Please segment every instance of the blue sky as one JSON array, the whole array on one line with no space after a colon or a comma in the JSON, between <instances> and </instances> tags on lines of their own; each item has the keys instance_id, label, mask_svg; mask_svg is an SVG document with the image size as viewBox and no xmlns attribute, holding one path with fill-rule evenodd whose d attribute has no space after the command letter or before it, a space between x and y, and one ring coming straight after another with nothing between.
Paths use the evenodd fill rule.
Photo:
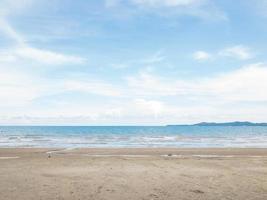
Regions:
<instances>
[{"instance_id":1,"label":"blue sky","mask_svg":"<svg viewBox=\"0 0 267 200\"><path fill-rule=\"evenodd\" d=\"M101 125L155 125L193 123L204 121L230 121L234 120L267 121L267 66L266 61L267 45L267 0L213 0L77 0L73 1L69 0L0 0L0 124L38 124Z\"/></svg>"}]
</instances>

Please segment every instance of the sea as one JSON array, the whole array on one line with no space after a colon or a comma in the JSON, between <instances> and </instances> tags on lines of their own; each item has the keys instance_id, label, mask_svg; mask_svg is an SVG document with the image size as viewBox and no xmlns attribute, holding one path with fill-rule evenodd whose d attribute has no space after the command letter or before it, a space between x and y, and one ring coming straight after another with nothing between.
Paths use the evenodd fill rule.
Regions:
<instances>
[{"instance_id":1,"label":"sea","mask_svg":"<svg viewBox=\"0 0 267 200\"><path fill-rule=\"evenodd\" d=\"M0 147L44 147L73 148L96 147L120 148L129 147L167 147L190 148L207 148L214 147L218 148L229 147L239 147L244 148L248 147L259 148L267 148L267 126L187 126L180 126L0 126Z\"/></svg>"}]
</instances>

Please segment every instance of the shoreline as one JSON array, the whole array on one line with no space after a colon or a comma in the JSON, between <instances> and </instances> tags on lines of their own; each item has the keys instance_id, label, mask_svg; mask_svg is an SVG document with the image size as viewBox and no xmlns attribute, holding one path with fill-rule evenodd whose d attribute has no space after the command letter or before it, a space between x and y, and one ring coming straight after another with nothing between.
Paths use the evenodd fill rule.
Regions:
<instances>
[{"instance_id":1,"label":"shoreline","mask_svg":"<svg viewBox=\"0 0 267 200\"><path fill-rule=\"evenodd\" d=\"M157 147L149 148L94 148L96 147L88 148L36 148L31 147L21 148L22 147L17 148L11 147L4 148L0 147L0 157L4 154L18 154L37 153L41 153L62 155L66 155L70 154L75 155L90 155L95 156L99 155L122 156L128 156L126 155L132 156L136 155L159 156L167 155L174 156L218 156L267 156L267 148L161 148L155 148Z\"/></svg>"}]
</instances>

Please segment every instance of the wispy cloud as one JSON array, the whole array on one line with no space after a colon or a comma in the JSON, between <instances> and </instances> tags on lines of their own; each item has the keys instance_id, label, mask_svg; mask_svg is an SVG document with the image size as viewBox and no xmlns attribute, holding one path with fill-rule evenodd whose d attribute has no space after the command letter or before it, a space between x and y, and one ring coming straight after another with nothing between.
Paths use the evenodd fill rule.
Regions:
<instances>
[{"instance_id":1,"label":"wispy cloud","mask_svg":"<svg viewBox=\"0 0 267 200\"><path fill-rule=\"evenodd\" d=\"M39 74L32 74L27 72L19 71L12 69L5 69L1 68L0 79L0 107L5 107L7 108L11 106L15 108L22 105L31 105L34 101L51 96L61 94L67 93L76 94L88 94L96 96L109 97L119 97L123 95L121 88L102 80L92 79L89 80L77 77L67 77L55 79L47 77L43 77Z\"/></svg>"},{"instance_id":2,"label":"wispy cloud","mask_svg":"<svg viewBox=\"0 0 267 200\"><path fill-rule=\"evenodd\" d=\"M115 69L119 69L134 68L134 67L136 68L137 66L142 68L145 67L150 66L154 66L165 61L166 60L166 56L163 51L159 50L154 53L144 56L141 58L136 58L128 59L127 62L115 63L111 64L111 67Z\"/></svg>"},{"instance_id":3,"label":"wispy cloud","mask_svg":"<svg viewBox=\"0 0 267 200\"><path fill-rule=\"evenodd\" d=\"M138 76L132 76L126 77L129 86L135 94L142 96L170 96L175 95L177 94L177 90L176 85L177 87L177 81L174 85L171 81L166 81L160 77L154 76L145 72L141 72Z\"/></svg>"},{"instance_id":4,"label":"wispy cloud","mask_svg":"<svg viewBox=\"0 0 267 200\"><path fill-rule=\"evenodd\" d=\"M121 0L105 0L105 6L108 8L116 6L119 4L120 4Z\"/></svg>"},{"instance_id":5,"label":"wispy cloud","mask_svg":"<svg viewBox=\"0 0 267 200\"><path fill-rule=\"evenodd\" d=\"M27 46L22 46L15 49L14 54L15 55L20 58L24 59L28 59L42 63L52 65L74 64L82 64L86 62L86 59L82 58L82 57L64 54L52 51L41 49L31 47Z\"/></svg>"},{"instance_id":6,"label":"wispy cloud","mask_svg":"<svg viewBox=\"0 0 267 200\"><path fill-rule=\"evenodd\" d=\"M5 16L14 14L18 12L20 12L25 9L26 9L36 1L30 0L1 0L0 3L0 16Z\"/></svg>"},{"instance_id":7,"label":"wispy cloud","mask_svg":"<svg viewBox=\"0 0 267 200\"><path fill-rule=\"evenodd\" d=\"M230 57L242 60L247 60L252 58L253 56L253 54L249 48L245 46L241 45L239 45L230 47L224 49L219 52L219 55L223 56Z\"/></svg>"},{"instance_id":8,"label":"wispy cloud","mask_svg":"<svg viewBox=\"0 0 267 200\"><path fill-rule=\"evenodd\" d=\"M135 99L134 102L136 109L137 112L142 113L142 115L151 115L151 114L156 118L161 114L162 114L166 111L166 107L163 102L155 100L137 99Z\"/></svg>"},{"instance_id":9,"label":"wispy cloud","mask_svg":"<svg viewBox=\"0 0 267 200\"><path fill-rule=\"evenodd\" d=\"M203 19L208 20L226 20L228 19L225 13L219 9L213 1L207 0L128 0L124 1L120 0L105 0L105 4L107 8L113 7L112 8L116 7L135 9L140 9L138 14L152 13L157 14L160 16L164 17L184 15L187 16L192 16Z\"/></svg>"},{"instance_id":10,"label":"wispy cloud","mask_svg":"<svg viewBox=\"0 0 267 200\"><path fill-rule=\"evenodd\" d=\"M235 45L233 46L227 47L217 51L213 53L205 51L197 51L193 53L193 59L197 60L198 61L203 61L211 59L211 58L216 59L220 58L221 57L225 57L240 60L248 60L253 58L255 53L248 47L243 45Z\"/></svg>"},{"instance_id":11,"label":"wispy cloud","mask_svg":"<svg viewBox=\"0 0 267 200\"><path fill-rule=\"evenodd\" d=\"M165 7L170 7L187 6L194 6L202 4L206 2L206 0L132 0L132 3L143 6L156 7L160 7L164 6Z\"/></svg>"},{"instance_id":12,"label":"wispy cloud","mask_svg":"<svg viewBox=\"0 0 267 200\"><path fill-rule=\"evenodd\" d=\"M267 101L267 94L262 92L263 91L267 90L267 82L265 77L267 76L267 65L261 64L254 64L243 67L241 69L209 78L203 78L197 79L193 81L180 79L181 80L172 80L147 74L141 74L137 77L129 77L127 78L129 86L133 88L136 94L143 96L183 96L183 98L193 99L195 98L199 100L204 98L207 101L213 101L217 99L228 101Z\"/></svg>"},{"instance_id":13,"label":"wispy cloud","mask_svg":"<svg viewBox=\"0 0 267 200\"><path fill-rule=\"evenodd\" d=\"M0 104L5 106L6 107L10 106L14 106L16 107L22 105L24 105L30 103L33 99L37 98L44 93L44 86L41 80L37 80L32 76L26 73L18 71L11 69L5 70L1 67L0 80Z\"/></svg>"},{"instance_id":14,"label":"wispy cloud","mask_svg":"<svg viewBox=\"0 0 267 200\"><path fill-rule=\"evenodd\" d=\"M117 120L121 123L133 122L136 123L169 123L176 120L184 121L209 120L215 117L225 119L238 117L241 119L249 113L254 116L266 111L259 107L249 107L249 102L260 104L267 101L267 96L265 91L267 90L267 65L259 63L246 66L234 71L217 75L213 77L199 78L195 80L186 80L181 77L177 79L172 79L165 77L160 77L150 74L140 74L139 76L128 78L126 83L119 89L112 84L100 80L90 81L85 80L81 82L70 78L59 80L48 80L41 82L38 77L34 79L23 73L7 72L3 73L0 77L0 102L8 108L9 105L16 106L27 105L35 99L43 96L67 92L77 92L83 94L90 94L104 96L106 104L102 102L93 102L89 100L77 102L78 101L69 101L65 99L57 105L48 109L43 107L37 109L27 109L27 113L30 117L24 117L17 121L29 120L29 123L42 122L46 121L50 123L72 123L91 122L102 123L113 122ZM242 109L242 104L246 104L246 109ZM228 109L234 105L236 109ZM36 119L32 116L38 116ZM46 84L50 81L50 85Z\"/></svg>"},{"instance_id":15,"label":"wispy cloud","mask_svg":"<svg viewBox=\"0 0 267 200\"><path fill-rule=\"evenodd\" d=\"M67 91L71 91L83 93L87 93L96 95L116 97L121 95L120 89L115 87L114 85L103 82L105 81L94 80L96 81L90 80L92 81L80 80L73 80L69 79L71 80L65 80L64 83L64 90Z\"/></svg>"},{"instance_id":16,"label":"wispy cloud","mask_svg":"<svg viewBox=\"0 0 267 200\"><path fill-rule=\"evenodd\" d=\"M5 55L9 56L8 57L8 58L12 58L12 62L13 61L21 59L27 59L39 62L40 63L51 65L73 64L82 64L86 62L86 59L79 56L63 54L63 53L53 51L49 50L32 47L32 46L28 44L26 39L19 33L8 23L6 19L0 18L0 35L2 31L2 33L14 41L15 44L11 45L10 49L5 49Z\"/></svg>"},{"instance_id":17,"label":"wispy cloud","mask_svg":"<svg viewBox=\"0 0 267 200\"><path fill-rule=\"evenodd\" d=\"M199 61L203 61L211 59L212 56L207 52L203 51L196 51L193 55L193 57L194 59Z\"/></svg>"},{"instance_id":18,"label":"wispy cloud","mask_svg":"<svg viewBox=\"0 0 267 200\"><path fill-rule=\"evenodd\" d=\"M164 61L166 57L165 56L162 51L157 51L157 52L150 56L149 56L146 58L140 61L141 62L145 64L153 64L158 63Z\"/></svg>"},{"instance_id":19,"label":"wispy cloud","mask_svg":"<svg viewBox=\"0 0 267 200\"><path fill-rule=\"evenodd\" d=\"M3 32L1 33L12 39L16 42L20 44L22 44L26 42L24 38L16 31L12 28L12 27L4 18L0 18L0 33Z\"/></svg>"},{"instance_id":20,"label":"wispy cloud","mask_svg":"<svg viewBox=\"0 0 267 200\"><path fill-rule=\"evenodd\" d=\"M267 0L252 0L254 1L249 1L248 4L248 6L251 8L249 9L253 8L256 14L261 16L263 17L267 17Z\"/></svg>"}]
</instances>

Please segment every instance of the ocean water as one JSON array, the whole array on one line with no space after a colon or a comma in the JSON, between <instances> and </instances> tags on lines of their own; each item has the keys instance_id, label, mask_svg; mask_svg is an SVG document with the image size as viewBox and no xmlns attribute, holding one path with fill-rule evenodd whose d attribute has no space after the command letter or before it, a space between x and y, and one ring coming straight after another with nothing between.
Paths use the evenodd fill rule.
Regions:
<instances>
[{"instance_id":1,"label":"ocean water","mask_svg":"<svg viewBox=\"0 0 267 200\"><path fill-rule=\"evenodd\" d=\"M67 126L0 126L0 147L62 147L66 148L89 147L267 147L267 127L247 126L234 127L226 126L173 126L73 126L75 127Z\"/></svg>"}]
</instances>

